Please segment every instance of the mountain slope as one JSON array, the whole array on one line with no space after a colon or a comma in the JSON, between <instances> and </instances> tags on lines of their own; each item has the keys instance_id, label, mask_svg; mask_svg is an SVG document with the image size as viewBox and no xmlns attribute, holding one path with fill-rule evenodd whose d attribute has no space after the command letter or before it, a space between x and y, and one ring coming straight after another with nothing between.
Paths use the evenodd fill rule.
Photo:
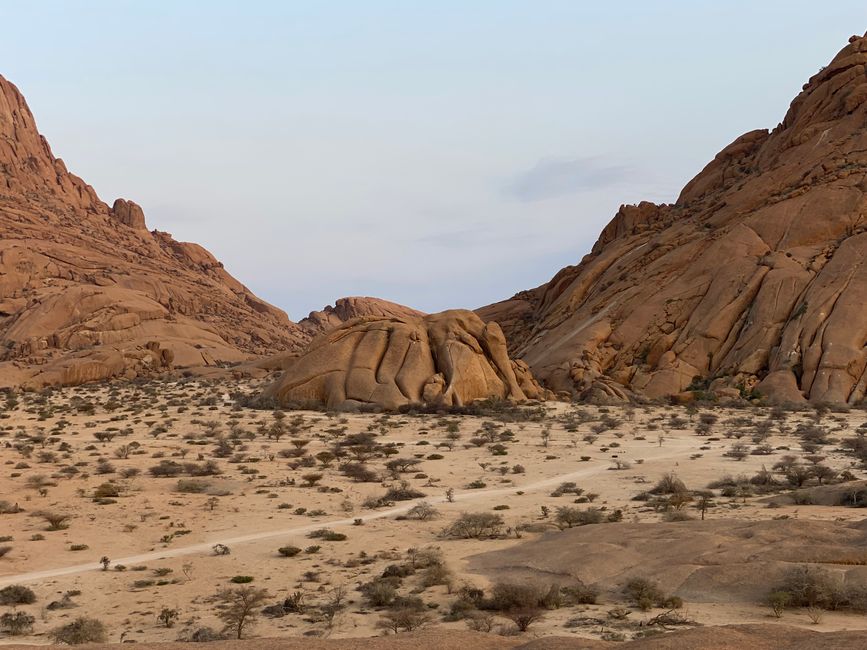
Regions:
<instances>
[{"instance_id":1,"label":"mountain slope","mask_svg":"<svg viewBox=\"0 0 867 650\"><path fill-rule=\"evenodd\" d=\"M623 398L630 392L658 398L692 388L757 390L774 401L860 403L867 392L867 219L867 38L854 37L832 62L809 80L776 129L747 132L723 150L686 186L674 205L624 206L601 234L591 252L577 265L563 269L547 284L477 311L485 319L498 319L513 349L550 388L578 394Z\"/></svg>"},{"instance_id":2,"label":"mountain slope","mask_svg":"<svg viewBox=\"0 0 867 650\"><path fill-rule=\"evenodd\" d=\"M281 311L258 298L224 270L223 265L199 245L175 241L169 234L147 230L142 209L133 202L118 199L111 208L100 200L90 186L66 170L37 129L32 114L16 87L0 76L0 320L0 386L27 383L32 385L71 384L117 376L133 377L176 365L187 366L240 361L253 355L299 350L311 337Z\"/></svg>"}]
</instances>

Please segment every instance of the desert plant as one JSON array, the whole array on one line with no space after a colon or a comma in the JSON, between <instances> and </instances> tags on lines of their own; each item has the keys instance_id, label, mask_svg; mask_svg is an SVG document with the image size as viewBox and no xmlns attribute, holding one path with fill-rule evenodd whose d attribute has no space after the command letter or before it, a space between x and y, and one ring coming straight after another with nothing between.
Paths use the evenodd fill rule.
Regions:
<instances>
[{"instance_id":1,"label":"desert plant","mask_svg":"<svg viewBox=\"0 0 867 650\"><path fill-rule=\"evenodd\" d=\"M159 622L166 628L172 628L179 616L179 610L165 607L163 607L158 615Z\"/></svg>"},{"instance_id":2,"label":"desert plant","mask_svg":"<svg viewBox=\"0 0 867 650\"><path fill-rule=\"evenodd\" d=\"M5 613L0 618L0 628L5 632L11 636L18 636L28 634L32 631L35 621L35 617L23 611L14 611Z\"/></svg>"},{"instance_id":3,"label":"desert plant","mask_svg":"<svg viewBox=\"0 0 867 650\"><path fill-rule=\"evenodd\" d=\"M462 513L444 532L447 536L468 539L474 538L479 539L486 537L495 537L499 535L504 524L503 518L500 514L486 513Z\"/></svg>"},{"instance_id":4,"label":"desert plant","mask_svg":"<svg viewBox=\"0 0 867 650\"><path fill-rule=\"evenodd\" d=\"M820 567L805 565L800 565L789 570L784 577L783 583L777 591L788 593L792 606L805 607L819 607L829 609L835 609L845 600L845 596L841 593L841 588L827 571Z\"/></svg>"},{"instance_id":5,"label":"desert plant","mask_svg":"<svg viewBox=\"0 0 867 650\"><path fill-rule=\"evenodd\" d=\"M234 638L241 639L245 630L255 624L259 609L269 597L267 590L248 586L231 589L225 589L218 592L216 598L218 611L217 615L224 624L227 631L231 633Z\"/></svg>"},{"instance_id":6,"label":"desert plant","mask_svg":"<svg viewBox=\"0 0 867 650\"><path fill-rule=\"evenodd\" d=\"M57 531L67 529L69 526L70 515L63 513L44 511L39 511L33 514L44 520L48 525L47 531Z\"/></svg>"},{"instance_id":7,"label":"desert plant","mask_svg":"<svg viewBox=\"0 0 867 650\"><path fill-rule=\"evenodd\" d=\"M379 607L391 605L397 596L397 593L394 582L390 579L377 579L361 586L361 592L372 607Z\"/></svg>"},{"instance_id":8,"label":"desert plant","mask_svg":"<svg viewBox=\"0 0 867 650\"><path fill-rule=\"evenodd\" d=\"M293 557L301 553L302 549L298 547L292 546L279 547L278 552L282 557Z\"/></svg>"},{"instance_id":9,"label":"desert plant","mask_svg":"<svg viewBox=\"0 0 867 650\"><path fill-rule=\"evenodd\" d=\"M647 611L654 606L665 606L667 599L665 595L654 581L639 577L636 577L629 580L623 588L624 595L632 601L634 605L643 611Z\"/></svg>"},{"instance_id":10,"label":"desert plant","mask_svg":"<svg viewBox=\"0 0 867 650\"><path fill-rule=\"evenodd\" d=\"M313 487L325 476L321 473L315 472L303 474L301 478L305 481L307 487Z\"/></svg>"},{"instance_id":11,"label":"desert plant","mask_svg":"<svg viewBox=\"0 0 867 650\"><path fill-rule=\"evenodd\" d=\"M506 612L505 614L516 626L520 632L526 632L529 628L531 624L540 620L545 616L541 608L528 607L526 608L514 609Z\"/></svg>"},{"instance_id":12,"label":"desert plant","mask_svg":"<svg viewBox=\"0 0 867 650\"><path fill-rule=\"evenodd\" d=\"M768 597L768 604L771 608L773 613L776 618L781 618L785 609L791 601L791 597L787 592L778 590L772 592Z\"/></svg>"},{"instance_id":13,"label":"desert plant","mask_svg":"<svg viewBox=\"0 0 867 650\"><path fill-rule=\"evenodd\" d=\"M338 533L330 529L324 528L322 529L315 530L308 533L308 537L314 539L321 539L325 541L345 541L348 536L342 533Z\"/></svg>"},{"instance_id":14,"label":"desert plant","mask_svg":"<svg viewBox=\"0 0 867 650\"><path fill-rule=\"evenodd\" d=\"M426 521L437 517L439 513L436 508L426 501L422 501L417 504L408 510L406 516L409 518L417 519L421 521Z\"/></svg>"},{"instance_id":15,"label":"desert plant","mask_svg":"<svg viewBox=\"0 0 867 650\"><path fill-rule=\"evenodd\" d=\"M86 617L80 617L65 625L55 628L50 634L55 643L71 645L77 645L91 643L105 643L107 640L107 631L105 625L97 619Z\"/></svg>"},{"instance_id":16,"label":"desert plant","mask_svg":"<svg viewBox=\"0 0 867 650\"><path fill-rule=\"evenodd\" d=\"M21 585L10 585L0 589L0 605L8 606L23 605L31 604L36 602L36 596L31 588Z\"/></svg>"},{"instance_id":17,"label":"desert plant","mask_svg":"<svg viewBox=\"0 0 867 650\"><path fill-rule=\"evenodd\" d=\"M681 479L680 480L674 472L671 472L664 474L650 491L653 494L662 494L667 495L682 492L687 492L687 488Z\"/></svg>"},{"instance_id":18,"label":"desert plant","mask_svg":"<svg viewBox=\"0 0 867 650\"><path fill-rule=\"evenodd\" d=\"M425 625L430 621L430 617L428 613L424 611L424 606L418 598L404 598L385 613L382 618L377 624L377 627L396 633L402 631L410 632L419 628Z\"/></svg>"},{"instance_id":19,"label":"desert plant","mask_svg":"<svg viewBox=\"0 0 867 650\"><path fill-rule=\"evenodd\" d=\"M574 507L564 506L557 508L557 512L555 518L558 524L570 528L576 525L580 526L584 525L600 523L604 520L604 514L600 509L593 507L582 509Z\"/></svg>"},{"instance_id":20,"label":"desert plant","mask_svg":"<svg viewBox=\"0 0 867 650\"><path fill-rule=\"evenodd\" d=\"M235 584L245 584L253 582L254 580L253 576L243 575L235 575L229 581Z\"/></svg>"}]
</instances>

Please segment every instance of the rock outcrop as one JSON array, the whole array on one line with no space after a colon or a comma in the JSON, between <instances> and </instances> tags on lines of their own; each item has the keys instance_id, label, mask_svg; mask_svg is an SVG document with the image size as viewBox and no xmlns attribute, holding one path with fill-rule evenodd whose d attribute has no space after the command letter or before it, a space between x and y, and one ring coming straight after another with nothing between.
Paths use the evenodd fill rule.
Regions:
<instances>
[{"instance_id":1,"label":"rock outcrop","mask_svg":"<svg viewBox=\"0 0 867 650\"><path fill-rule=\"evenodd\" d=\"M334 408L346 408L368 403L392 410L408 404L465 405L475 400L491 397L518 400L545 398L545 393L535 381L524 363L510 360L502 331L496 323L485 323L471 311L455 310L424 316L364 317L347 322L314 340L305 353L289 365L281 378L265 392L283 405L314 404Z\"/></svg>"},{"instance_id":2,"label":"rock outcrop","mask_svg":"<svg viewBox=\"0 0 867 650\"><path fill-rule=\"evenodd\" d=\"M526 361L536 375L552 389L621 399L635 392L655 399L689 390L739 392L785 402L861 403L867 391L867 137L867 38L854 36L832 62L809 80L777 128L748 132L726 147L685 187L675 204L623 206L579 265L563 269L549 283L478 311L483 318L500 321L512 345L511 354Z\"/></svg>"},{"instance_id":3,"label":"rock outcrop","mask_svg":"<svg viewBox=\"0 0 867 650\"><path fill-rule=\"evenodd\" d=\"M0 364L0 386L70 384L116 377L130 377L160 372L173 367L239 362L256 355L300 351L312 335L289 320L285 313L258 298L224 270L222 264L200 246L175 241L168 233L148 232L142 208L130 201L118 199L111 208L100 200L92 188L67 170L39 133L31 113L17 88L0 76Z\"/></svg>"},{"instance_id":4,"label":"rock outcrop","mask_svg":"<svg viewBox=\"0 0 867 650\"><path fill-rule=\"evenodd\" d=\"M356 318L372 317L387 318L420 317L426 314L409 307L381 299L369 297L345 297L337 300L333 306L327 306L320 311L311 312L307 317L299 321L298 325L313 336L319 335Z\"/></svg>"}]
</instances>

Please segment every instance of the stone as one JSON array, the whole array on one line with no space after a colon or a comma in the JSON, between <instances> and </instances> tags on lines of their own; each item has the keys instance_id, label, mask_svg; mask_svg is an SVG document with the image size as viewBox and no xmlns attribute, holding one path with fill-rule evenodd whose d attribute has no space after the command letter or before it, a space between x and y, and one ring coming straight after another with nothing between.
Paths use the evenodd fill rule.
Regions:
<instances>
[{"instance_id":1,"label":"stone","mask_svg":"<svg viewBox=\"0 0 867 650\"><path fill-rule=\"evenodd\" d=\"M118 197L115 201L111 210L111 214L120 222L132 228L143 230L147 230L144 213L141 207L135 203Z\"/></svg>"}]
</instances>

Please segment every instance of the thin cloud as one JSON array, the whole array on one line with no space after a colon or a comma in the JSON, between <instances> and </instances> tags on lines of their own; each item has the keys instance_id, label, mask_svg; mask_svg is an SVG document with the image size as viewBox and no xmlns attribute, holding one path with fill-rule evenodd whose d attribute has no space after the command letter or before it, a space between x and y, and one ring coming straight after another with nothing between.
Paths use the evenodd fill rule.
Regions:
<instances>
[{"instance_id":1,"label":"thin cloud","mask_svg":"<svg viewBox=\"0 0 867 650\"><path fill-rule=\"evenodd\" d=\"M564 158L548 158L540 160L534 167L518 175L506 188L506 194L520 201L531 202L599 189L617 184L627 179L632 171L624 166L607 164L603 159L591 157L570 159Z\"/></svg>"},{"instance_id":2,"label":"thin cloud","mask_svg":"<svg viewBox=\"0 0 867 650\"><path fill-rule=\"evenodd\" d=\"M539 239L532 233L518 233L496 232L490 227L480 226L471 228L427 235L411 240L421 245L453 249L478 247L483 248L495 244L509 244L517 242L526 242Z\"/></svg>"}]
</instances>

